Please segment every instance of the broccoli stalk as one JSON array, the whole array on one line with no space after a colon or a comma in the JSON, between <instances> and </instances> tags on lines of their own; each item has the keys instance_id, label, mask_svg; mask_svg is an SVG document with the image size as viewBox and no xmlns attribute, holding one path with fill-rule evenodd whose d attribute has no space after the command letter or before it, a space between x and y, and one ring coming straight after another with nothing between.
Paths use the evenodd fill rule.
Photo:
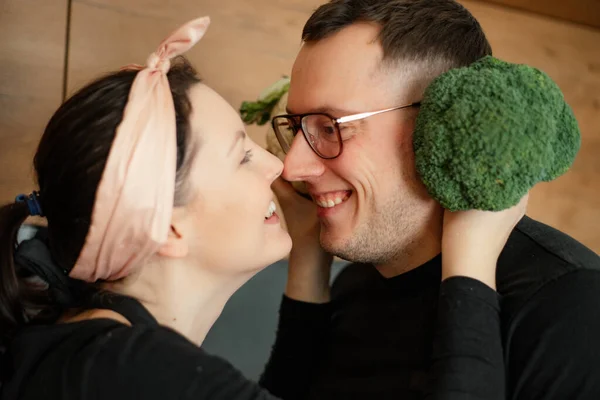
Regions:
<instances>
[{"instance_id":1,"label":"broccoli stalk","mask_svg":"<svg viewBox=\"0 0 600 400\"><path fill-rule=\"evenodd\" d=\"M573 113L558 87L545 73L526 65L508 63L488 55L467 67L453 69L439 76L427 87L416 122L413 140L417 172L430 194L445 208L451 210L476 209L498 211L514 206L537 182L553 180L566 172L572 164L579 149L581 140L578 125Z\"/></svg>"}]
</instances>

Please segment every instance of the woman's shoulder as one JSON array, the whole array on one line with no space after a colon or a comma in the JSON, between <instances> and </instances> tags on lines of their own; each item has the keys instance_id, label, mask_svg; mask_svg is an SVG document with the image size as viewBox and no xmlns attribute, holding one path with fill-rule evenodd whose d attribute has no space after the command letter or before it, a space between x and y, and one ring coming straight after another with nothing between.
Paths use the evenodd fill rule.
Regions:
<instances>
[{"instance_id":1,"label":"woman's shoulder","mask_svg":"<svg viewBox=\"0 0 600 400\"><path fill-rule=\"evenodd\" d=\"M82 372L81 381L90 381L99 376L110 377L97 382L94 394L103 393L107 396L113 396L117 393L124 398L142 398L153 399L176 398L190 396L196 399L209 398L216 394L237 393L232 399L243 398L254 398L261 391L258 386L248 380L232 365L224 359L208 353L172 329L162 326L155 326L114 324L105 332L98 333L102 337L97 343L101 348L89 352L83 363L90 367L78 369ZM114 387L108 388L105 382L114 382Z\"/></svg>"},{"instance_id":2,"label":"woman's shoulder","mask_svg":"<svg viewBox=\"0 0 600 400\"><path fill-rule=\"evenodd\" d=\"M168 376L173 380L195 377L198 368L205 363L220 363L225 361L209 354L182 335L171 329L160 325L152 325L136 324L132 326L122 322L100 318L87 321L88 329L94 329L94 338L86 343L82 343L77 353L79 358L87 365L87 369L96 369L99 374L104 370L121 377L126 376L135 381L136 377L146 380L150 378L159 379Z\"/></svg>"},{"instance_id":3,"label":"woman's shoulder","mask_svg":"<svg viewBox=\"0 0 600 400\"><path fill-rule=\"evenodd\" d=\"M96 398L174 398L185 391L201 390L200 384L211 386L227 379L234 381L244 380L242 376L231 364L220 358L209 354L176 332L167 327L138 324L133 326L108 318L94 318L57 325L30 327L17 337L12 348L14 373L7 385L21 388L26 387L27 392L32 391L31 395L24 398L35 398L37 388L44 388L45 393L49 392L63 398L69 393L79 396L82 392L93 393Z\"/></svg>"}]
</instances>

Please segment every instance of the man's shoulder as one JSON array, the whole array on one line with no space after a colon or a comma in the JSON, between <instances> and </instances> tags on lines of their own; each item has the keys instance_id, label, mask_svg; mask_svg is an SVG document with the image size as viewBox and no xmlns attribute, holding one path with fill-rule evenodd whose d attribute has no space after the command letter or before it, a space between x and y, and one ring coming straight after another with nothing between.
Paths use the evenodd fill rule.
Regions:
<instances>
[{"instance_id":1,"label":"man's shoulder","mask_svg":"<svg viewBox=\"0 0 600 400\"><path fill-rule=\"evenodd\" d=\"M497 278L497 287L504 300L503 305L509 312L517 310L532 296L548 283L564 277L570 273L582 270L596 271L600 273L600 256L570 236L552 227L528 217L524 217L515 228L508 241L498 261Z\"/></svg>"}]
</instances>

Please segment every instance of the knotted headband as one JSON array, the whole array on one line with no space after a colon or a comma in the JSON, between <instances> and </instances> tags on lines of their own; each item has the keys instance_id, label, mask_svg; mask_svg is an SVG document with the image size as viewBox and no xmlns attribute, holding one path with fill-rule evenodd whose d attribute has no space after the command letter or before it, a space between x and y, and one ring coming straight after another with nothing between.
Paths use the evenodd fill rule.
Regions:
<instances>
[{"instance_id":1,"label":"knotted headband","mask_svg":"<svg viewBox=\"0 0 600 400\"><path fill-rule=\"evenodd\" d=\"M172 96L167 76L171 59L187 51L201 39L210 24L208 16L190 21L175 31L161 43L157 50L149 56L145 67L135 66L139 71L132 85L122 120L118 127L97 192L93 209L91 223L83 248L69 275L73 278L90 282L98 280L114 280L124 277L136 266L149 259L167 239L171 224L176 172L176 118Z\"/></svg>"}]
</instances>

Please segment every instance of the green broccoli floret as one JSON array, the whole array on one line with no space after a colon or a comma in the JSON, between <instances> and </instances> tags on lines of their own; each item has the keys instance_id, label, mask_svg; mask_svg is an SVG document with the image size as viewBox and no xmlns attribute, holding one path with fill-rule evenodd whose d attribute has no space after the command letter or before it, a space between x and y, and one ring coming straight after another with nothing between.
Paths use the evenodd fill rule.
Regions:
<instances>
[{"instance_id":1,"label":"green broccoli floret","mask_svg":"<svg viewBox=\"0 0 600 400\"><path fill-rule=\"evenodd\" d=\"M579 128L573 113L556 84L544 73L530 66L505 62L488 55L467 67L453 69L436 78L426 89L416 124L413 138L417 171L429 192L444 208L454 211L472 209L499 211L513 206L538 182L553 180L567 171L573 163L581 142Z\"/></svg>"}]
</instances>

